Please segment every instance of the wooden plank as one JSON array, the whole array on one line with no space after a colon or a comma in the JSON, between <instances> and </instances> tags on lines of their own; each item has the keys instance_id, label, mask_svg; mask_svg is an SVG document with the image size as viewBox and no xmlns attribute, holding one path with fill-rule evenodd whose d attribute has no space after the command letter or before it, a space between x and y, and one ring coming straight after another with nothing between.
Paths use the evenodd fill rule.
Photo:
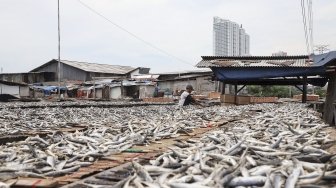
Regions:
<instances>
[{"instance_id":1,"label":"wooden plank","mask_svg":"<svg viewBox=\"0 0 336 188\"><path fill-rule=\"evenodd\" d=\"M236 104L239 105L243 105L250 104L250 98L252 97L248 96L237 96L237 99Z\"/></svg>"},{"instance_id":2,"label":"wooden plank","mask_svg":"<svg viewBox=\"0 0 336 188\"><path fill-rule=\"evenodd\" d=\"M226 85L223 81L222 83L222 88L221 93L222 95L225 94L225 89Z\"/></svg>"},{"instance_id":3,"label":"wooden plank","mask_svg":"<svg viewBox=\"0 0 336 188\"><path fill-rule=\"evenodd\" d=\"M221 93L219 92L211 92L208 94L208 98L213 99L221 98L220 97Z\"/></svg>"},{"instance_id":4,"label":"wooden plank","mask_svg":"<svg viewBox=\"0 0 336 188\"><path fill-rule=\"evenodd\" d=\"M304 76L303 79L304 80L303 87L302 99L302 103L306 103L307 101L307 76Z\"/></svg>"},{"instance_id":5,"label":"wooden plank","mask_svg":"<svg viewBox=\"0 0 336 188\"><path fill-rule=\"evenodd\" d=\"M11 186L14 187L25 187L48 188L56 187L58 185L57 181L56 181L52 179L48 179L30 178L20 178L15 182L16 183ZM9 181L5 183L11 183L13 180L9 180Z\"/></svg>"},{"instance_id":6,"label":"wooden plank","mask_svg":"<svg viewBox=\"0 0 336 188\"><path fill-rule=\"evenodd\" d=\"M220 96L220 102L225 103L232 103L233 105L235 97L236 96L228 94L224 94Z\"/></svg>"},{"instance_id":7,"label":"wooden plank","mask_svg":"<svg viewBox=\"0 0 336 188\"><path fill-rule=\"evenodd\" d=\"M336 111L334 107L333 118L334 116L334 121L333 122L335 126L336 123Z\"/></svg>"},{"instance_id":8,"label":"wooden plank","mask_svg":"<svg viewBox=\"0 0 336 188\"><path fill-rule=\"evenodd\" d=\"M238 105L237 104L237 93L238 95L237 90L237 84L235 84L234 88L235 86L235 97L234 104Z\"/></svg>"}]
</instances>

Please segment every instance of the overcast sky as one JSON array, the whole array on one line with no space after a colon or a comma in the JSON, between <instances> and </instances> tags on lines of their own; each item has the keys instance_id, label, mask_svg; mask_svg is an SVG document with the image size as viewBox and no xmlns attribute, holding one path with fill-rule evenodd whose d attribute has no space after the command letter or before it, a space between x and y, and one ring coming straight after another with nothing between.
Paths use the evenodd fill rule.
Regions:
<instances>
[{"instance_id":1,"label":"overcast sky","mask_svg":"<svg viewBox=\"0 0 336 188\"><path fill-rule=\"evenodd\" d=\"M305 54L306 51L300 4L300 0L81 0L108 18L148 42L191 64L195 64L200 60L202 55L212 55L212 25L214 15L242 24L251 39L250 46L251 55L267 55L280 50L293 54ZM90 11L76 0L61 0L61 59L109 64L150 67L152 72L161 72L196 69L187 63L183 63L156 50L136 39ZM0 0L0 65L5 72L26 72L52 59L57 57L57 0ZM336 0L313 0L314 22L314 44L330 44L329 49L336 49L336 13Z\"/></svg>"}]
</instances>

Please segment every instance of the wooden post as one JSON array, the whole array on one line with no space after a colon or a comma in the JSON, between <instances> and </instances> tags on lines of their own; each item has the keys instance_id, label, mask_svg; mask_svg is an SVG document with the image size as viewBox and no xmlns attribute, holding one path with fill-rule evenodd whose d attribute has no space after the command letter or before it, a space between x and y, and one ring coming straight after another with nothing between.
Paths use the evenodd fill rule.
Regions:
<instances>
[{"instance_id":1,"label":"wooden post","mask_svg":"<svg viewBox=\"0 0 336 188\"><path fill-rule=\"evenodd\" d=\"M234 101L237 106L237 84L233 85L235 86L235 96Z\"/></svg>"},{"instance_id":2,"label":"wooden post","mask_svg":"<svg viewBox=\"0 0 336 188\"><path fill-rule=\"evenodd\" d=\"M302 99L302 103L306 103L307 101L307 76L304 76L303 79L303 86Z\"/></svg>"},{"instance_id":3,"label":"wooden post","mask_svg":"<svg viewBox=\"0 0 336 188\"><path fill-rule=\"evenodd\" d=\"M121 87L121 97L123 100L124 96L124 93L123 80L120 81Z\"/></svg>"},{"instance_id":4,"label":"wooden post","mask_svg":"<svg viewBox=\"0 0 336 188\"><path fill-rule=\"evenodd\" d=\"M223 81L222 84L222 89L221 94L225 94L225 87L226 85Z\"/></svg>"},{"instance_id":5,"label":"wooden post","mask_svg":"<svg viewBox=\"0 0 336 188\"><path fill-rule=\"evenodd\" d=\"M328 82L328 86L327 90L326 99L324 104L323 115L323 120L330 125L331 125L333 121L334 109L334 102L336 98L336 90L335 86L336 82L336 76L335 71L329 78Z\"/></svg>"}]
</instances>

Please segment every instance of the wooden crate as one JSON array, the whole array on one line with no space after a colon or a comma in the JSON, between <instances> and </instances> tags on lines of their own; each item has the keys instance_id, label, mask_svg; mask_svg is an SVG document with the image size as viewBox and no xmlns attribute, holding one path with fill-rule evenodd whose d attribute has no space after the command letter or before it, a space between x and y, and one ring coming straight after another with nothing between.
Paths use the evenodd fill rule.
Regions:
<instances>
[{"instance_id":1,"label":"wooden crate","mask_svg":"<svg viewBox=\"0 0 336 188\"><path fill-rule=\"evenodd\" d=\"M311 95L307 95L307 101L318 101L319 99L319 95L315 95L309 94ZM293 98L293 99L302 100L302 94L298 95L294 95Z\"/></svg>"},{"instance_id":2,"label":"wooden crate","mask_svg":"<svg viewBox=\"0 0 336 188\"><path fill-rule=\"evenodd\" d=\"M225 95L221 95L220 101L223 103L230 103L234 104L235 102L235 96L233 95L223 94ZM250 102L250 96L242 96L238 95L237 98L236 104L240 105L249 104Z\"/></svg>"},{"instance_id":3,"label":"wooden crate","mask_svg":"<svg viewBox=\"0 0 336 188\"><path fill-rule=\"evenodd\" d=\"M293 99L300 100L301 100L302 96L303 95L293 95Z\"/></svg>"},{"instance_id":4,"label":"wooden crate","mask_svg":"<svg viewBox=\"0 0 336 188\"><path fill-rule=\"evenodd\" d=\"M221 93L217 92L211 92L208 94L208 98L213 99L219 99L221 95Z\"/></svg>"},{"instance_id":5,"label":"wooden crate","mask_svg":"<svg viewBox=\"0 0 336 188\"><path fill-rule=\"evenodd\" d=\"M225 103L234 103L235 101L235 96L234 95L224 94L225 95L221 95L220 98L220 102Z\"/></svg>"},{"instance_id":6,"label":"wooden crate","mask_svg":"<svg viewBox=\"0 0 336 188\"><path fill-rule=\"evenodd\" d=\"M250 104L250 98L252 97L248 96L239 96L238 94L237 99L237 104L239 105L243 105Z\"/></svg>"},{"instance_id":7,"label":"wooden crate","mask_svg":"<svg viewBox=\"0 0 336 188\"><path fill-rule=\"evenodd\" d=\"M195 99L205 99L207 97L204 95L193 95L192 97Z\"/></svg>"}]
</instances>

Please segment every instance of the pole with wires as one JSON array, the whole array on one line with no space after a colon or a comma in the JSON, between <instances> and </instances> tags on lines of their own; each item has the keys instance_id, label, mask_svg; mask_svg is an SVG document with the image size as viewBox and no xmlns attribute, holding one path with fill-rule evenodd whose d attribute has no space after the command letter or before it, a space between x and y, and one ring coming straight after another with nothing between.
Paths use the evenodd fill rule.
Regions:
<instances>
[{"instance_id":1,"label":"pole with wires","mask_svg":"<svg viewBox=\"0 0 336 188\"><path fill-rule=\"evenodd\" d=\"M329 51L329 49L327 47L330 45L316 45L315 48L315 52L316 50L319 54L323 54L325 52Z\"/></svg>"},{"instance_id":2,"label":"pole with wires","mask_svg":"<svg viewBox=\"0 0 336 188\"><path fill-rule=\"evenodd\" d=\"M3 67L1 67L1 73L2 79L0 80L4 80L3 77L2 72L3 74ZM1 84L1 96L2 94L2 85L4 84Z\"/></svg>"},{"instance_id":3,"label":"pole with wires","mask_svg":"<svg viewBox=\"0 0 336 188\"><path fill-rule=\"evenodd\" d=\"M309 15L308 13L309 26L309 30L310 40L311 53L314 53L314 45L313 30L313 13L312 4L312 0L309 0L308 11Z\"/></svg>"},{"instance_id":4,"label":"pole with wires","mask_svg":"<svg viewBox=\"0 0 336 188\"><path fill-rule=\"evenodd\" d=\"M313 13L312 4L312 0L301 0L301 11L303 22L305 38L306 46L307 50L307 54L309 55L314 53L314 48L313 29Z\"/></svg>"},{"instance_id":5,"label":"pole with wires","mask_svg":"<svg viewBox=\"0 0 336 188\"><path fill-rule=\"evenodd\" d=\"M303 22L304 28L305 38L307 50L307 54L310 54L309 40L307 28L306 12L305 4L305 0L301 0L301 7Z\"/></svg>"},{"instance_id":6,"label":"pole with wires","mask_svg":"<svg viewBox=\"0 0 336 188\"><path fill-rule=\"evenodd\" d=\"M61 93L60 89L61 85L61 72L60 68L61 70L60 54L60 0L57 0L58 6L58 99L61 100Z\"/></svg>"}]
</instances>

